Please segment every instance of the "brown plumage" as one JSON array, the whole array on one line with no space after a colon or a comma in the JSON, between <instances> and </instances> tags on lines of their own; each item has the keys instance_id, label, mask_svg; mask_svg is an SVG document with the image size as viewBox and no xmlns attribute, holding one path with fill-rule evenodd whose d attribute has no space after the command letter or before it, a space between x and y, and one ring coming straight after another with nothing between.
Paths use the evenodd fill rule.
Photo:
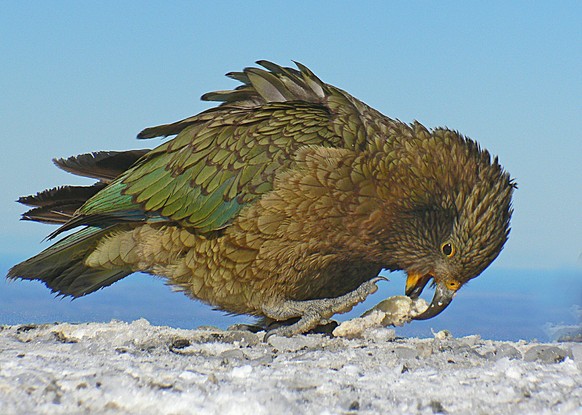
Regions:
<instances>
[{"instance_id":1,"label":"brown plumage","mask_svg":"<svg viewBox=\"0 0 582 415\"><path fill-rule=\"evenodd\" d=\"M266 70L254 68L228 75L243 83L238 89L204 94L203 99L221 101L222 105L176 123L147 129L139 137L178 135L155 149L122 153L102 152L57 161L57 165L70 172L99 179L93 187L63 187L19 200L34 207L23 218L62 224L51 238L66 230L83 227L32 258L10 269L9 278L39 279L56 292L79 297L104 287L131 273L141 271L165 277L169 283L191 296L230 312L250 314L274 320L300 319L296 323L276 329L278 334L289 335L307 331L336 313L347 311L375 290L381 268L408 272L406 293L416 298L432 278L437 288L430 309L418 318L430 318L445 308L461 285L480 274L498 255L508 237L513 183L504 169L473 141L449 129L428 130L419 123L407 124L385 117L343 91L322 82L300 63L297 70L259 61Z\"/></svg>"}]
</instances>

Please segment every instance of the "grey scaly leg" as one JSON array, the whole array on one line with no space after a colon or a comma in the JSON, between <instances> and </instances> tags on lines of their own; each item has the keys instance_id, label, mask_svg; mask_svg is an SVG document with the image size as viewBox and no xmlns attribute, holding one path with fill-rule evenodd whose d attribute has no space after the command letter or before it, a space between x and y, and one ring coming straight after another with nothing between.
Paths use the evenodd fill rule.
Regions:
<instances>
[{"instance_id":1,"label":"grey scaly leg","mask_svg":"<svg viewBox=\"0 0 582 415\"><path fill-rule=\"evenodd\" d=\"M265 336L265 342L271 335L276 335L290 337L296 334L304 333L314 328L320 324L326 324L328 319L335 314L348 312L356 305L364 300L371 294L377 291L376 283L381 280L388 280L383 277L377 277L363 283L355 290L339 297L300 301L288 300L276 306L263 306L263 311L266 316L272 319L281 321L300 316L300 320L293 324L287 326L283 326L270 330Z\"/></svg>"}]
</instances>

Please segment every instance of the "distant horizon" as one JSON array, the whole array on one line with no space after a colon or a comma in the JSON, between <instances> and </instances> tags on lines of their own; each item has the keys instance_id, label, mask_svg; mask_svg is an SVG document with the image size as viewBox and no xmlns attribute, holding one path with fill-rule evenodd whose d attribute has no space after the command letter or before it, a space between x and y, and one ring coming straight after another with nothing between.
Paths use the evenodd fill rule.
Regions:
<instances>
[{"instance_id":1,"label":"distant horizon","mask_svg":"<svg viewBox=\"0 0 582 415\"><path fill-rule=\"evenodd\" d=\"M469 283L459 294L451 306L442 315L428 321L417 321L396 329L398 335L409 337L430 337L433 330L448 330L458 337L475 334L495 340L551 340L548 329L551 325L555 327L573 325L582 329L582 322L575 314L575 307L582 307L582 283L578 269L546 271L487 269L484 274ZM217 311L197 300L190 299L184 294L166 287L162 278L136 273L112 285L80 299L59 298L40 282L0 280L0 324L27 324L34 323L108 321L112 319L127 321L144 318L153 324L188 329L206 325L214 325L223 329L235 323L251 323L256 320L250 316L233 316L221 311ZM404 273L400 272L393 273L383 272L391 281L379 283L379 291L349 313L334 316L336 320L341 321L358 316L385 298L395 295L403 295ZM5 273L11 264L6 265L6 256L0 256L0 272ZM552 287L570 287L566 291ZM554 288L553 296L546 295ZM431 295L427 292L423 297Z\"/></svg>"}]
</instances>

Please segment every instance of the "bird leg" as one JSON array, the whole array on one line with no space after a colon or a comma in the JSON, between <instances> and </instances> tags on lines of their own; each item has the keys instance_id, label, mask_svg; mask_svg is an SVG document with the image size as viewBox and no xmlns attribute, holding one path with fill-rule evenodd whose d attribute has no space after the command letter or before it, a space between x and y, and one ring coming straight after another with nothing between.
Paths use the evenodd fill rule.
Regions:
<instances>
[{"instance_id":1,"label":"bird leg","mask_svg":"<svg viewBox=\"0 0 582 415\"><path fill-rule=\"evenodd\" d=\"M326 324L331 317L335 314L348 312L356 305L365 300L367 296L377 291L376 283L381 280L387 280L383 277L377 277L363 283L355 290L339 297L300 301L288 300L275 306L262 306L263 313L269 318L276 320L285 320L300 317L299 321L290 325L278 327L269 331L265 336L265 341L273 335L277 335L287 337L307 332L320 324Z\"/></svg>"}]
</instances>

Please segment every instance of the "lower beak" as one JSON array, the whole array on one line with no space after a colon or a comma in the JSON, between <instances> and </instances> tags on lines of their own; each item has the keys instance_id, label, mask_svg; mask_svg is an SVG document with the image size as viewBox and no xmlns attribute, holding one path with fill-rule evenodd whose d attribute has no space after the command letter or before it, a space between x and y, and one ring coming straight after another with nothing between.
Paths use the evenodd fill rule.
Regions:
<instances>
[{"instance_id":1,"label":"lower beak","mask_svg":"<svg viewBox=\"0 0 582 415\"><path fill-rule=\"evenodd\" d=\"M437 284L432 302L427 309L422 313L414 317L415 320L424 320L429 319L436 316L446 309L451 302L455 295L456 291L451 290L445 286L441 284Z\"/></svg>"},{"instance_id":2,"label":"lower beak","mask_svg":"<svg viewBox=\"0 0 582 415\"><path fill-rule=\"evenodd\" d=\"M428 308L422 313L414 317L415 320L425 320L436 316L445 310L455 296L456 290L452 290L445 286L444 283L437 283L432 301ZM423 275L413 274L409 274L407 279L405 292L408 297L415 299L420 295L427 284L433 277L429 274Z\"/></svg>"}]
</instances>

